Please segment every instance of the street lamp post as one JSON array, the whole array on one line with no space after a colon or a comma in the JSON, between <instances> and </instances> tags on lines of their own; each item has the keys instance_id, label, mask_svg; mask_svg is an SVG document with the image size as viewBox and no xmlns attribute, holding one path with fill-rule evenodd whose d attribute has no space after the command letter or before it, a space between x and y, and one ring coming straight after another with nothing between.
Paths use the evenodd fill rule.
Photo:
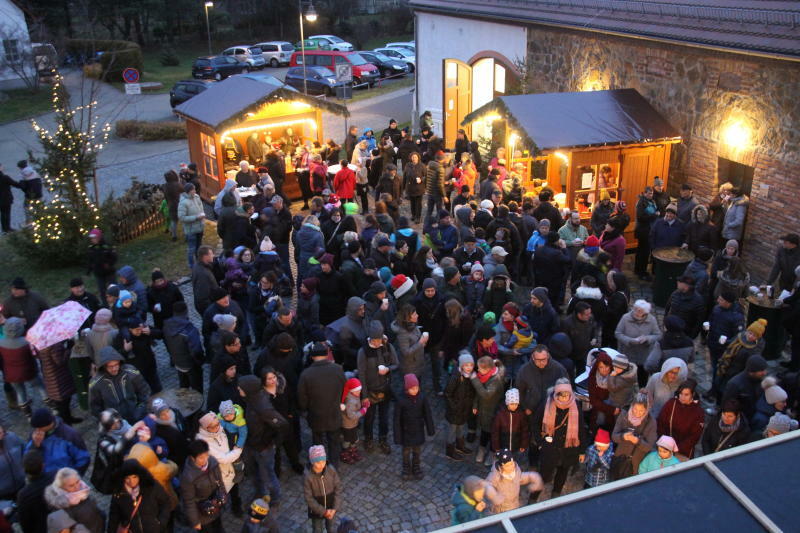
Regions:
<instances>
[{"instance_id":1,"label":"street lamp post","mask_svg":"<svg viewBox=\"0 0 800 533\"><path fill-rule=\"evenodd\" d=\"M208 49L209 55L213 54L212 50L211 39L210 27L209 18L209 14L208 12L209 8L213 8L214 5L212 1L206 1L204 4L206 23L207 27Z\"/></svg>"},{"instance_id":2,"label":"street lamp post","mask_svg":"<svg viewBox=\"0 0 800 533\"><path fill-rule=\"evenodd\" d=\"M301 53L303 68L303 80L304 94L307 94L307 79L306 62L304 40L304 26L303 17L304 19L302 4L302 0L298 0L299 18L300 23ZM309 7L305 15L306 20L313 23L318 18L312 2Z\"/></svg>"}]
</instances>

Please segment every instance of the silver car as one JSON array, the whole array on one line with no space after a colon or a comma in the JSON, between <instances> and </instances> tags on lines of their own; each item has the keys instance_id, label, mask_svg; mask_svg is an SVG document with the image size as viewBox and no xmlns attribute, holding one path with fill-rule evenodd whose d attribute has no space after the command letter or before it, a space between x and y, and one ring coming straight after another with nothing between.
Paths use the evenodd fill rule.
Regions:
<instances>
[{"instance_id":1,"label":"silver car","mask_svg":"<svg viewBox=\"0 0 800 533\"><path fill-rule=\"evenodd\" d=\"M378 52L397 60L406 63L411 73L415 72L416 60L413 52L406 48L401 48L378 48L373 51Z\"/></svg>"},{"instance_id":2,"label":"silver car","mask_svg":"<svg viewBox=\"0 0 800 533\"><path fill-rule=\"evenodd\" d=\"M281 65L288 65L290 62L291 56L295 49L291 43L283 41L270 41L255 44L252 46L260 48L262 52L262 56L267 64L272 67L276 68Z\"/></svg>"},{"instance_id":3,"label":"silver car","mask_svg":"<svg viewBox=\"0 0 800 533\"><path fill-rule=\"evenodd\" d=\"M260 48L248 45L238 45L225 49L221 55L234 57L241 62L247 63L251 69L261 69L266 66L266 62L263 56Z\"/></svg>"}]
</instances>

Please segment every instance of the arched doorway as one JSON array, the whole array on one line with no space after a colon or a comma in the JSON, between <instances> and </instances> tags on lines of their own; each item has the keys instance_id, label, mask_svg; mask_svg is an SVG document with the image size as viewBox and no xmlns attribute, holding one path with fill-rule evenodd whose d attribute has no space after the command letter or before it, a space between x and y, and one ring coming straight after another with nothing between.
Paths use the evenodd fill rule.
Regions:
<instances>
[{"instance_id":1,"label":"arched doorway","mask_svg":"<svg viewBox=\"0 0 800 533\"><path fill-rule=\"evenodd\" d=\"M455 59L444 59L444 92L443 113L445 145L450 148L454 147L457 132L464 117L473 110L506 93L507 77L515 74L494 57L480 57L473 61L471 65ZM491 137L491 122L478 121L464 128L471 139L476 139L480 136Z\"/></svg>"}]
</instances>

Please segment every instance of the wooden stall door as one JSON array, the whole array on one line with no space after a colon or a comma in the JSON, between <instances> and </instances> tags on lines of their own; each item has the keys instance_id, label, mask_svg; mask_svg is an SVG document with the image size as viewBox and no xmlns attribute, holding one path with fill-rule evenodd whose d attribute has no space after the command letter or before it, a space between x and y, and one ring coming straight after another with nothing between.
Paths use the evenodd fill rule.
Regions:
<instances>
[{"instance_id":1,"label":"wooden stall door","mask_svg":"<svg viewBox=\"0 0 800 533\"><path fill-rule=\"evenodd\" d=\"M634 235L636 211L636 205L639 196L643 191L652 175L652 166L661 161L654 161L655 151L653 147L622 150L620 176L621 176L622 198L627 204L627 211L631 218L631 222L624 232L624 236L629 247L635 245L636 241Z\"/></svg>"},{"instance_id":2,"label":"wooden stall door","mask_svg":"<svg viewBox=\"0 0 800 533\"><path fill-rule=\"evenodd\" d=\"M466 64L460 61L446 58L444 68L444 78L445 82L444 93L444 107L443 111L445 144L449 148L454 148L457 132L463 119L471 110L471 68Z\"/></svg>"}]
</instances>

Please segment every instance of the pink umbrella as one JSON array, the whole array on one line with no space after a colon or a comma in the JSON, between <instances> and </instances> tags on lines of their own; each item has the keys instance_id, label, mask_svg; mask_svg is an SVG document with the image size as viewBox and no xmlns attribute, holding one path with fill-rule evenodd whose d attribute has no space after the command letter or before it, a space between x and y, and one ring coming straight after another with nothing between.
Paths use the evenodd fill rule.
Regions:
<instances>
[{"instance_id":1,"label":"pink umbrella","mask_svg":"<svg viewBox=\"0 0 800 533\"><path fill-rule=\"evenodd\" d=\"M35 349L41 350L59 342L72 338L78 331L81 326L92 313L75 301L69 301L56 307L45 310L36 322L27 332L26 339Z\"/></svg>"}]
</instances>

